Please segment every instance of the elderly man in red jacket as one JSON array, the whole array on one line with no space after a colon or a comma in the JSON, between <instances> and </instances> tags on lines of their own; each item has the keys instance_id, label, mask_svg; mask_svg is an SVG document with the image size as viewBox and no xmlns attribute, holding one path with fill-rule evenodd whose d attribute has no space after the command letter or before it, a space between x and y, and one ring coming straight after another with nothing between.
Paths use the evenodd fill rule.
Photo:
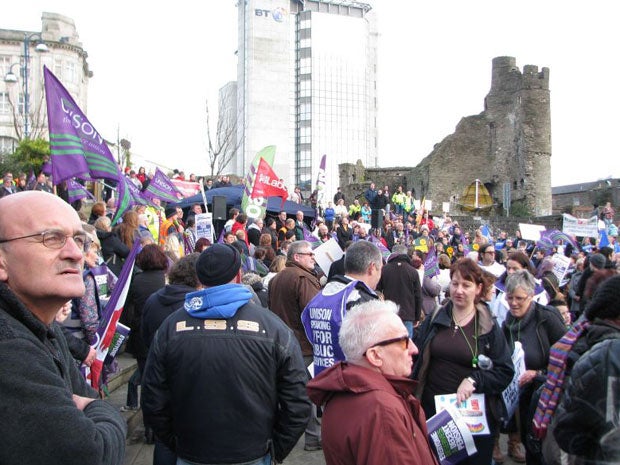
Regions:
<instances>
[{"instance_id":1,"label":"elderly man in red jacket","mask_svg":"<svg viewBox=\"0 0 620 465\"><path fill-rule=\"evenodd\" d=\"M339 342L347 361L339 363L328 369L309 382L307 386L308 394L314 403L324 407L322 426L323 449L327 465L380 465L389 464L412 465L438 465L427 438L426 418L418 400L412 396L416 382L408 378L412 370L412 358L418 351L397 313L397 307L393 302L375 300L356 306L345 315L339 335Z\"/></svg>"}]
</instances>

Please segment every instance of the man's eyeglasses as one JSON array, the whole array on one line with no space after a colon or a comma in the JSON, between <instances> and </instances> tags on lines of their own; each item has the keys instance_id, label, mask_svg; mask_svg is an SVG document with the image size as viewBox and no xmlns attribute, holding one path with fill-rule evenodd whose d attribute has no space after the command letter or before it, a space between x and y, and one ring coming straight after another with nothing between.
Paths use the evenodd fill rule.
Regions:
<instances>
[{"instance_id":1,"label":"man's eyeglasses","mask_svg":"<svg viewBox=\"0 0 620 465\"><path fill-rule=\"evenodd\" d=\"M67 235L63 232L58 230L47 230L39 233L7 239L0 239L0 244L14 241L28 238L39 237L44 246L51 249L61 249L66 243L68 237L71 237L80 250L84 252L88 251L91 242L88 238L87 234L83 232L79 232L73 235Z\"/></svg>"},{"instance_id":2,"label":"man's eyeglasses","mask_svg":"<svg viewBox=\"0 0 620 465\"><path fill-rule=\"evenodd\" d=\"M298 252L297 255L316 256L314 252Z\"/></svg>"},{"instance_id":3,"label":"man's eyeglasses","mask_svg":"<svg viewBox=\"0 0 620 465\"><path fill-rule=\"evenodd\" d=\"M531 296L524 296L526 297L520 296L507 295L506 298L507 302L509 302L513 301L519 304L520 304L526 301Z\"/></svg>"},{"instance_id":4,"label":"man's eyeglasses","mask_svg":"<svg viewBox=\"0 0 620 465\"><path fill-rule=\"evenodd\" d=\"M387 346L396 343L400 343L403 350L408 350L410 342L410 337L407 335L396 338L389 339L373 344L369 349L374 347L381 346ZM363 355L366 355L366 350Z\"/></svg>"}]
</instances>

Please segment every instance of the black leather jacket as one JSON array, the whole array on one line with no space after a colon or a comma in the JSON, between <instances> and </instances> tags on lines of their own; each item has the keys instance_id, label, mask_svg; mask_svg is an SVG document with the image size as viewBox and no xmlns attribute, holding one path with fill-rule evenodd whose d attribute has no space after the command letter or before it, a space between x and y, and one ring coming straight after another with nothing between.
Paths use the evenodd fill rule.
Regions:
<instances>
[{"instance_id":1,"label":"black leather jacket","mask_svg":"<svg viewBox=\"0 0 620 465\"><path fill-rule=\"evenodd\" d=\"M145 420L153 429L157 437L184 459L198 463L241 463L257 459L270 452L279 463L289 454L306 427L311 407L305 388L307 376L299 344L291 331L276 315L250 302L239 308L233 317L226 319L201 319L192 317L183 309L178 310L163 323L152 342L145 370L143 389L143 409Z\"/></svg>"},{"instance_id":2,"label":"black leather jacket","mask_svg":"<svg viewBox=\"0 0 620 465\"><path fill-rule=\"evenodd\" d=\"M582 457L581 463L604 464L620 463L620 429L618 425L618 413L620 405L620 332L608 335L609 339L600 342L580 358L573 368L572 374L562 400L556 413L555 439L564 451Z\"/></svg>"}]
</instances>

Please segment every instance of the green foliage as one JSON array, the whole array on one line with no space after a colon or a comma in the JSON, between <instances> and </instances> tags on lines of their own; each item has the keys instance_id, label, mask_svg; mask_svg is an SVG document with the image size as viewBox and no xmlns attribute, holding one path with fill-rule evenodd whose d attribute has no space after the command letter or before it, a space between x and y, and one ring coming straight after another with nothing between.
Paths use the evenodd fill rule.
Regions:
<instances>
[{"instance_id":1,"label":"green foliage","mask_svg":"<svg viewBox=\"0 0 620 465\"><path fill-rule=\"evenodd\" d=\"M50 153L49 142L44 139L37 139L33 140L25 139L20 141L18 146L14 153L6 156L0 162L0 172L12 171L15 177L20 172L29 173L31 169L36 173L40 170L44 161L44 157L49 157Z\"/></svg>"},{"instance_id":2,"label":"green foliage","mask_svg":"<svg viewBox=\"0 0 620 465\"><path fill-rule=\"evenodd\" d=\"M594 203L598 204L599 205L605 205L607 201L608 202L613 202L612 190L610 186L605 188L596 190L594 194Z\"/></svg>"},{"instance_id":3,"label":"green foliage","mask_svg":"<svg viewBox=\"0 0 620 465\"><path fill-rule=\"evenodd\" d=\"M532 216L532 212L526 204L522 202L512 202L510 209L510 216L517 217L528 217Z\"/></svg>"}]
</instances>

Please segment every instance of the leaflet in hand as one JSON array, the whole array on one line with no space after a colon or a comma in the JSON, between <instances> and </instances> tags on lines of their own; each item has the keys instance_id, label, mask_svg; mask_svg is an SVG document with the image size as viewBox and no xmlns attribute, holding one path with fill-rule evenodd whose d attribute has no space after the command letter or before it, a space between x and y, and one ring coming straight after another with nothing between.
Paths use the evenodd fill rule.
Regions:
<instances>
[{"instance_id":1,"label":"leaflet in hand","mask_svg":"<svg viewBox=\"0 0 620 465\"><path fill-rule=\"evenodd\" d=\"M490 431L486 415L485 402L484 394L474 394L464 402L457 404L456 398L456 394L447 394L445 395L439 395L435 396L435 401L436 411L439 412L450 406L458 410L472 435L489 435Z\"/></svg>"}]
</instances>

